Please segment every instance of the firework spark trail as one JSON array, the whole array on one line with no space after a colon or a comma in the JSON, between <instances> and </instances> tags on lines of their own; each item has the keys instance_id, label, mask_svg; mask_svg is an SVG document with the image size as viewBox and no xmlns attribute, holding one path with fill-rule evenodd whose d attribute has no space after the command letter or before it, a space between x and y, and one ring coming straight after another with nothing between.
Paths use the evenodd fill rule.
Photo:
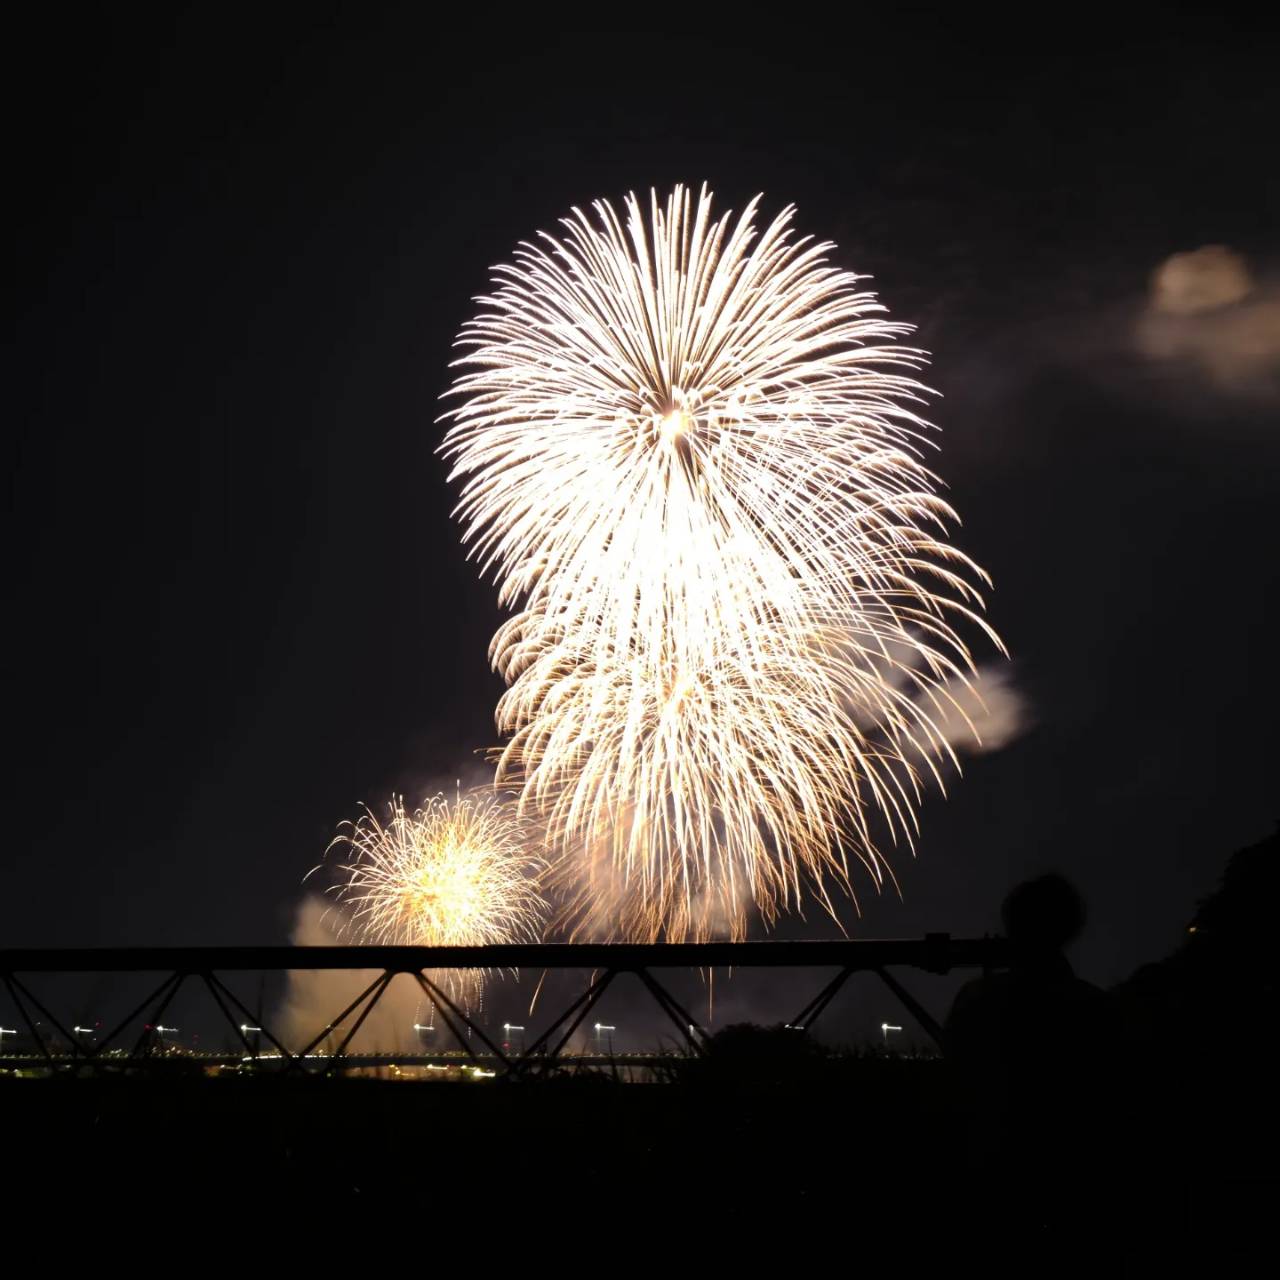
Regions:
<instances>
[{"instance_id":1,"label":"firework spark trail","mask_svg":"<svg viewBox=\"0 0 1280 1280\"><path fill-rule=\"evenodd\" d=\"M738 219L711 216L711 198L678 188L664 204L627 199L625 223L606 201L564 219L565 234L518 247L515 264L495 268L496 290L463 330L452 425L443 447L463 488L457 510L472 556L499 580L501 604L518 610L495 635L490 655L509 686L497 709L498 729L509 738L497 766L545 820L564 872L614 884L628 936L699 936L727 909L742 932L742 885L768 918L829 872L847 888L851 856L884 876L868 820L882 813L892 839L912 838L924 767L951 754L938 720L947 718L947 685L974 667L957 627L971 623L1000 644L978 615L980 570L944 540L953 514L921 459L929 425L916 411L927 390L910 376L924 354L895 342L909 327L889 322L856 276L828 264L829 246L793 236L790 208L759 232L754 200Z\"/></svg>"},{"instance_id":2,"label":"firework spark trail","mask_svg":"<svg viewBox=\"0 0 1280 1280\"><path fill-rule=\"evenodd\" d=\"M400 795L391 799L385 823L366 807L359 819L342 824L330 848L341 847L350 855L338 868L344 877L331 890L346 910L348 928L365 943L399 945L478 945L539 939L545 905L537 890L543 863L530 854L530 832L501 798L489 791L458 795L452 802L442 793L432 797L420 808L408 812ZM432 980L456 993L477 994L484 974L465 977L453 971L432 974Z\"/></svg>"}]
</instances>

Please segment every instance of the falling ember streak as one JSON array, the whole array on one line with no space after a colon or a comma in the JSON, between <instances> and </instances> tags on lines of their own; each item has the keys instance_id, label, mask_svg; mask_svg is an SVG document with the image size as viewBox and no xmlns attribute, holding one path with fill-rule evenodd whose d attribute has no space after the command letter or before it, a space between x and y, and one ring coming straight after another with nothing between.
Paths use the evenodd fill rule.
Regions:
<instances>
[{"instance_id":1,"label":"falling ember streak","mask_svg":"<svg viewBox=\"0 0 1280 1280\"><path fill-rule=\"evenodd\" d=\"M495 715L506 743L497 760L499 781L519 787L521 811L541 817L562 879L580 884L583 913L605 913L622 936L674 938L743 931L748 902L770 920L812 886L828 908L827 877L847 889L854 860L880 884L889 872L870 829L879 813L891 839L912 842L923 785L952 754L941 725L957 706L946 685L974 670L958 627L971 625L1000 645L979 615L981 570L944 540L953 514L921 460L929 425L915 410L928 390L909 375L925 356L895 341L910 328L883 319L884 308L826 256L833 246L794 236L790 207L761 231L753 200L739 218L712 215L711 195L678 187L664 203L627 198L624 220L607 201L563 219L564 235L522 244L462 333L451 428L442 447L462 488L457 510L472 556L499 581L499 603L516 611L494 636L490 657L508 685Z\"/></svg>"},{"instance_id":2,"label":"falling ember streak","mask_svg":"<svg viewBox=\"0 0 1280 1280\"><path fill-rule=\"evenodd\" d=\"M530 1017L534 1012L538 998L546 978L548 972L545 968L539 978L531 998L527 1013Z\"/></svg>"}]
</instances>

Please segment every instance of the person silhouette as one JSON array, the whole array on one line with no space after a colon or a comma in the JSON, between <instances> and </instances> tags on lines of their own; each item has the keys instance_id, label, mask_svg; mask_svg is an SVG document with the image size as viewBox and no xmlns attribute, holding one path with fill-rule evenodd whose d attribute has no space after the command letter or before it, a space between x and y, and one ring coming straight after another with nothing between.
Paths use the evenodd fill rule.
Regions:
<instances>
[{"instance_id":1,"label":"person silhouette","mask_svg":"<svg viewBox=\"0 0 1280 1280\"><path fill-rule=\"evenodd\" d=\"M985 975L965 985L958 993L944 1027L945 1054L956 1063L964 1095L972 1157L978 1166L1007 1165L1012 1169L1066 1165L1084 1146L1101 1116L1101 1061L1107 1049L1107 998L1101 990L1076 976L1064 952L1083 929L1086 911L1080 895L1064 877L1053 872L1016 886L1005 899L1000 913L1010 946L1009 969Z\"/></svg>"}]
</instances>

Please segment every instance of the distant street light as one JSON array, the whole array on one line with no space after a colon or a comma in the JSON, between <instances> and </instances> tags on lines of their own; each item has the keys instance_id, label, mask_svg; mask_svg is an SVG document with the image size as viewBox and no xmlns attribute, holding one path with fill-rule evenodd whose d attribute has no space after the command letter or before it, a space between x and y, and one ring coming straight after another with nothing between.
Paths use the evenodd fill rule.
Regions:
<instances>
[{"instance_id":1,"label":"distant street light","mask_svg":"<svg viewBox=\"0 0 1280 1280\"><path fill-rule=\"evenodd\" d=\"M511 1038L511 1033L517 1031L521 1033L520 1049L523 1054L525 1043L524 1037L525 1027L522 1025L504 1023L503 1027L505 1035L505 1047L509 1047Z\"/></svg>"},{"instance_id":2,"label":"distant street light","mask_svg":"<svg viewBox=\"0 0 1280 1280\"><path fill-rule=\"evenodd\" d=\"M4 1035L17 1035L18 1033L16 1029L11 1029L0 1026L0 1047L2 1047Z\"/></svg>"},{"instance_id":3,"label":"distant street light","mask_svg":"<svg viewBox=\"0 0 1280 1280\"><path fill-rule=\"evenodd\" d=\"M608 1047L609 1055L613 1056L614 1051L613 1046L613 1033L616 1029L616 1026L607 1024L597 1023L595 1025L597 1048L599 1050L601 1037L602 1033L608 1033Z\"/></svg>"},{"instance_id":4,"label":"distant street light","mask_svg":"<svg viewBox=\"0 0 1280 1280\"><path fill-rule=\"evenodd\" d=\"M904 1029L900 1026L893 1025L887 1023L882 1023L882 1032L886 1049L889 1042L888 1038L890 1032L899 1033Z\"/></svg>"}]
</instances>

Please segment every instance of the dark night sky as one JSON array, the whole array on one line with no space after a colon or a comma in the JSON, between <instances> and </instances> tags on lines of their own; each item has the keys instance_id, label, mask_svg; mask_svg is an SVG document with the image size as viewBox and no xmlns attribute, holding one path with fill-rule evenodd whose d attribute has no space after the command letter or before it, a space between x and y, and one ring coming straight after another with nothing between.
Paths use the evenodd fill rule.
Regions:
<instances>
[{"instance_id":1,"label":"dark night sky","mask_svg":"<svg viewBox=\"0 0 1280 1280\"><path fill-rule=\"evenodd\" d=\"M14 322L9 737L16 759L1 928L13 945L284 941L301 893L299 882L357 801L452 779L490 741L498 684L484 657L498 611L460 551L434 423L455 332L513 243L590 198L704 180L733 208L763 190L767 214L794 201L802 229L830 238L933 353L942 471L965 523L957 541L995 576L991 618L1008 641L1035 726L1004 750L970 760L950 800L926 803L918 857L896 859L905 899L865 897L862 936L993 930L1002 893L1025 873L1057 866L1087 894L1092 924L1076 955L1083 975L1108 983L1166 952L1233 849L1267 835L1275 819L1275 612L1280 386L1274 368L1246 391L1218 383L1193 361L1152 361L1133 338L1152 270L1172 253L1218 242L1243 253L1273 296L1280 256L1275 32L1153 11L1140 29L1002 34L926 18L792 38L774 27L752 47L713 35L462 33L349 23L238 24L214 8L160 24L11 30L10 203L20 217Z\"/></svg>"}]
</instances>

